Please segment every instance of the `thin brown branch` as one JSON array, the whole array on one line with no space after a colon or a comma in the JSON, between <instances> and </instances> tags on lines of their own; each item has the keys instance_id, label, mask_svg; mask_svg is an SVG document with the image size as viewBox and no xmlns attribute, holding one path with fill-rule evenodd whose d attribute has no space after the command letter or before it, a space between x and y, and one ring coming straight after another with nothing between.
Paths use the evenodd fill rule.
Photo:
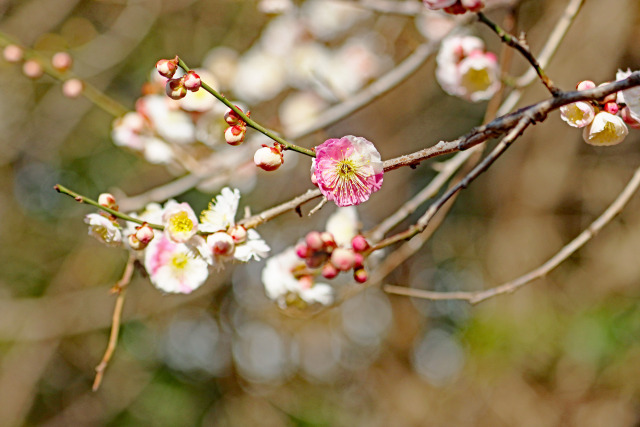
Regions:
<instances>
[{"instance_id":1,"label":"thin brown branch","mask_svg":"<svg viewBox=\"0 0 640 427\"><path fill-rule=\"evenodd\" d=\"M530 283L545 276L573 254L590 240L615 217L620 213L640 186L640 167L638 167L622 191L603 213L575 238L544 263L535 269L511 281L497 287L481 291L469 292L437 292L390 285L385 285L383 289L389 293L431 300L462 300L474 305L499 295L512 293Z\"/></svg>"},{"instance_id":2,"label":"thin brown branch","mask_svg":"<svg viewBox=\"0 0 640 427\"><path fill-rule=\"evenodd\" d=\"M485 24L497 34L504 43L512 47L522 54L525 58L536 71L541 81L554 97L562 92L557 88L546 74L541 66L530 50L524 38L524 35L517 37L510 34L488 18L484 13L478 12L479 21Z\"/></svg>"},{"instance_id":3,"label":"thin brown branch","mask_svg":"<svg viewBox=\"0 0 640 427\"><path fill-rule=\"evenodd\" d=\"M112 317L112 324L108 344L102 359L100 363L95 367L96 374L92 388L93 391L97 391L100 386L106 369L110 361L117 346L118 337L120 328L123 307L127 288L131 280L134 271L135 255L131 252L121 279L116 283L112 289L112 293L117 293L117 297Z\"/></svg>"}]
</instances>

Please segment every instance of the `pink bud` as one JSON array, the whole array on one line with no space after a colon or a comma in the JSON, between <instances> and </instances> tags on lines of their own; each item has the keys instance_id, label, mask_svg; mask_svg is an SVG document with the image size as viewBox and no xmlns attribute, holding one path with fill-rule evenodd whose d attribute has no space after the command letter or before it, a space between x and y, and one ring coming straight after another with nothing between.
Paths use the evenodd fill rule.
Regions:
<instances>
[{"instance_id":1,"label":"pink bud","mask_svg":"<svg viewBox=\"0 0 640 427\"><path fill-rule=\"evenodd\" d=\"M176 56L175 58L170 60L168 59L163 59L159 60L156 64L156 68L160 75L168 79L172 78L177 70L178 66L178 57Z\"/></svg>"},{"instance_id":2,"label":"pink bud","mask_svg":"<svg viewBox=\"0 0 640 427\"><path fill-rule=\"evenodd\" d=\"M28 77L33 79L37 79L43 75L44 71L41 65L38 61L34 60L26 60L23 65L23 73Z\"/></svg>"},{"instance_id":3,"label":"pink bud","mask_svg":"<svg viewBox=\"0 0 640 427\"><path fill-rule=\"evenodd\" d=\"M171 99L178 100L185 97L188 90L184 87L182 78L178 78L176 79L171 79L167 80L165 88L166 93Z\"/></svg>"},{"instance_id":4,"label":"pink bud","mask_svg":"<svg viewBox=\"0 0 640 427\"><path fill-rule=\"evenodd\" d=\"M141 250L146 248L148 244L149 243L146 244L142 242L137 238L135 234L130 234L128 237L128 243L130 247L134 250Z\"/></svg>"},{"instance_id":5,"label":"pink bud","mask_svg":"<svg viewBox=\"0 0 640 427\"><path fill-rule=\"evenodd\" d=\"M153 229L146 223L136 228L135 236L137 240L146 246L155 237Z\"/></svg>"},{"instance_id":6,"label":"pink bud","mask_svg":"<svg viewBox=\"0 0 640 427\"><path fill-rule=\"evenodd\" d=\"M234 111L230 109L225 113L224 117L225 121L231 126L238 124L241 121L241 117ZM236 108L237 108L242 111L237 105Z\"/></svg>"},{"instance_id":7,"label":"pink bud","mask_svg":"<svg viewBox=\"0 0 640 427\"><path fill-rule=\"evenodd\" d=\"M310 275L306 275L299 278L299 284L302 289L309 289L313 287L313 279Z\"/></svg>"},{"instance_id":8,"label":"pink bud","mask_svg":"<svg viewBox=\"0 0 640 427\"><path fill-rule=\"evenodd\" d=\"M361 252L366 251L369 247L369 245L366 239L361 235L356 235L352 240L352 247L355 252Z\"/></svg>"},{"instance_id":9,"label":"pink bud","mask_svg":"<svg viewBox=\"0 0 640 427\"><path fill-rule=\"evenodd\" d=\"M472 12L477 12L481 10L484 6L484 2L481 0L461 0L461 3L463 7Z\"/></svg>"},{"instance_id":10,"label":"pink bud","mask_svg":"<svg viewBox=\"0 0 640 427\"><path fill-rule=\"evenodd\" d=\"M225 139L228 144L234 146L240 145L244 141L246 133L246 125L243 123L236 125L232 126L226 129L225 134Z\"/></svg>"},{"instance_id":11,"label":"pink bud","mask_svg":"<svg viewBox=\"0 0 640 427\"><path fill-rule=\"evenodd\" d=\"M281 150L273 147L264 146L256 151L254 155L254 162L257 166L266 171L273 171L279 168L283 163L283 156Z\"/></svg>"},{"instance_id":12,"label":"pink bud","mask_svg":"<svg viewBox=\"0 0 640 427\"><path fill-rule=\"evenodd\" d=\"M358 282L358 283L362 283L366 282L368 278L368 274L364 268L360 268L355 270L353 276L354 276L354 280Z\"/></svg>"},{"instance_id":13,"label":"pink bud","mask_svg":"<svg viewBox=\"0 0 640 427\"><path fill-rule=\"evenodd\" d=\"M24 52L19 46L11 44L6 46L3 51L4 58L7 62L14 63L21 61L23 58Z\"/></svg>"},{"instance_id":14,"label":"pink bud","mask_svg":"<svg viewBox=\"0 0 640 427\"><path fill-rule=\"evenodd\" d=\"M347 271L354 267L355 261L355 255L353 251L348 249L342 248L337 248L332 251L331 257L331 262L338 270L343 271Z\"/></svg>"},{"instance_id":15,"label":"pink bud","mask_svg":"<svg viewBox=\"0 0 640 427\"><path fill-rule=\"evenodd\" d=\"M79 97L82 93L84 88L84 84L81 80L74 78L68 80L63 83L62 88L63 95L69 98L73 99Z\"/></svg>"},{"instance_id":16,"label":"pink bud","mask_svg":"<svg viewBox=\"0 0 640 427\"><path fill-rule=\"evenodd\" d=\"M336 277L337 276L339 272L334 265L330 263L326 263L322 268L321 272L322 276L328 279L331 279Z\"/></svg>"},{"instance_id":17,"label":"pink bud","mask_svg":"<svg viewBox=\"0 0 640 427\"><path fill-rule=\"evenodd\" d=\"M355 257L354 268L355 269L363 268L364 262L364 258L362 254L360 253L355 253Z\"/></svg>"},{"instance_id":18,"label":"pink bud","mask_svg":"<svg viewBox=\"0 0 640 427\"><path fill-rule=\"evenodd\" d=\"M183 85L184 83L185 88L189 90L194 92L200 89L201 85L201 80L198 74L197 74L192 70L191 70L183 77L184 81Z\"/></svg>"},{"instance_id":19,"label":"pink bud","mask_svg":"<svg viewBox=\"0 0 640 427\"><path fill-rule=\"evenodd\" d=\"M298 257L303 259L310 255L310 253L309 249L306 244L301 242L302 243L298 243L295 247L295 250Z\"/></svg>"},{"instance_id":20,"label":"pink bud","mask_svg":"<svg viewBox=\"0 0 640 427\"><path fill-rule=\"evenodd\" d=\"M444 8L444 11L448 13L457 15L466 13L466 9L458 0L458 2L451 6Z\"/></svg>"},{"instance_id":21,"label":"pink bud","mask_svg":"<svg viewBox=\"0 0 640 427\"><path fill-rule=\"evenodd\" d=\"M330 252L335 248L337 247L337 243L335 241L334 236L329 232L325 231L321 233L321 237L323 244L323 250L329 252Z\"/></svg>"},{"instance_id":22,"label":"pink bud","mask_svg":"<svg viewBox=\"0 0 640 427\"><path fill-rule=\"evenodd\" d=\"M247 238L247 231L244 226L238 224L229 228L228 233L236 244L245 242Z\"/></svg>"},{"instance_id":23,"label":"pink bud","mask_svg":"<svg viewBox=\"0 0 640 427\"><path fill-rule=\"evenodd\" d=\"M612 102L607 102L604 106L604 110L609 113L614 114L614 115L618 113L619 109L619 108L618 104L614 101Z\"/></svg>"},{"instance_id":24,"label":"pink bud","mask_svg":"<svg viewBox=\"0 0 640 427\"><path fill-rule=\"evenodd\" d=\"M592 89L596 87L596 85L593 81L589 80L585 80L578 83L576 89L579 91L585 90Z\"/></svg>"},{"instance_id":25,"label":"pink bud","mask_svg":"<svg viewBox=\"0 0 640 427\"><path fill-rule=\"evenodd\" d=\"M102 206L112 209L117 210L117 207L115 198L112 194L108 193L101 193L98 198L98 203Z\"/></svg>"},{"instance_id":26,"label":"pink bud","mask_svg":"<svg viewBox=\"0 0 640 427\"><path fill-rule=\"evenodd\" d=\"M66 52L58 52L52 57L51 61L53 68L60 72L64 72L70 69L73 63L73 60L70 54Z\"/></svg>"},{"instance_id":27,"label":"pink bud","mask_svg":"<svg viewBox=\"0 0 640 427\"><path fill-rule=\"evenodd\" d=\"M323 239L322 241L321 233L317 231L311 231L306 235L305 240L307 245L310 250L314 252L319 251L323 248L324 244Z\"/></svg>"},{"instance_id":28,"label":"pink bud","mask_svg":"<svg viewBox=\"0 0 640 427\"><path fill-rule=\"evenodd\" d=\"M225 232L217 232L212 234L207 237L207 243L212 250L213 254L220 256L229 256L233 254L235 247L233 240L231 236Z\"/></svg>"}]
</instances>

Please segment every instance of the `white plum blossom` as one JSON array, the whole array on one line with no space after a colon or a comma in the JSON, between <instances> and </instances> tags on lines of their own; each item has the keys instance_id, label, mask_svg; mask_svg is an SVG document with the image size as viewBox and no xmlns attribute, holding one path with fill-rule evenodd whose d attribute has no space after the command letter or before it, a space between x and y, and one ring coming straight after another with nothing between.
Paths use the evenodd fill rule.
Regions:
<instances>
[{"instance_id":1,"label":"white plum blossom","mask_svg":"<svg viewBox=\"0 0 640 427\"><path fill-rule=\"evenodd\" d=\"M296 277L295 273L305 268L305 262L297 256L294 248L289 248L281 253L268 259L261 275L262 280L265 287L266 295L277 303L281 308L285 308L290 305L299 305L300 302L310 305L317 303L324 305L328 305L332 303L334 299L334 295L333 288L327 284L321 283L314 283L310 276Z\"/></svg>"},{"instance_id":2,"label":"white plum blossom","mask_svg":"<svg viewBox=\"0 0 640 427\"><path fill-rule=\"evenodd\" d=\"M111 136L114 143L118 146L124 146L139 151L143 150L145 145L145 139L149 137L149 135L145 133L148 129L143 116L136 112L128 112L125 115L114 120L112 124Z\"/></svg>"},{"instance_id":3,"label":"white plum blossom","mask_svg":"<svg viewBox=\"0 0 640 427\"><path fill-rule=\"evenodd\" d=\"M112 221L101 214L92 213L85 216L84 222L89 225L88 234L109 246L117 246L121 244L122 240L122 234L119 227Z\"/></svg>"},{"instance_id":4,"label":"white plum blossom","mask_svg":"<svg viewBox=\"0 0 640 427\"><path fill-rule=\"evenodd\" d=\"M437 64L436 77L442 88L449 94L474 102L490 99L500 87L499 70L497 59L493 53L484 51L484 44L481 39L471 36L463 36L457 35L445 39L442 44L436 60Z\"/></svg>"},{"instance_id":5,"label":"white plum blossom","mask_svg":"<svg viewBox=\"0 0 640 427\"><path fill-rule=\"evenodd\" d=\"M328 219L326 225L326 231L332 234L337 245L342 247L346 247L350 246L352 240L359 232L360 225L356 208L353 206L338 208Z\"/></svg>"},{"instance_id":6,"label":"white plum blossom","mask_svg":"<svg viewBox=\"0 0 640 427\"><path fill-rule=\"evenodd\" d=\"M209 204L209 208L201 213L199 229L204 232L211 233L221 232L228 233L231 228L235 226L235 218L237 211L240 197L240 193L238 189L232 190L226 186L217 197ZM233 254L233 258L242 262L247 262L252 259L259 260L265 257L270 250L269 247L256 230L249 229L245 240L240 242L236 242ZM210 245L211 249L215 254L215 249Z\"/></svg>"},{"instance_id":7,"label":"white plum blossom","mask_svg":"<svg viewBox=\"0 0 640 427\"><path fill-rule=\"evenodd\" d=\"M637 122L640 122L640 86L635 87L631 88L618 92L618 103L624 103L629 109L630 114L631 118ZM616 80L621 80L627 78L632 72L629 68L625 71L619 70L616 75Z\"/></svg>"},{"instance_id":8,"label":"white plum blossom","mask_svg":"<svg viewBox=\"0 0 640 427\"><path fill-rule=\"evenodd\" d=\"M561 117L566 123L573 127L580 128L587 126L592 122L595 116L595 109L589 102L577 102L560 107Z\"/></svg>"},{"instance_id":9,"label":"white plum blossom","mask_svg":"<svg viewBox=\"0 0 640 427\"><path fill-rule=\"evenodd\" d=\"M281 103L278 109L279 117L281 123L287 134L294 133L299 130L308 128L308 126L315 122L321 112L327 108L329 104L314 92L309 91L297 92L290 95Z\"/></svg>"},{"instance_id":10,"label":"white plum blossom","mask_svg":"<svg viewBox=\"0 0 640 427\"><path fill-rule=\"evenodd\" d=\"M166 207L163 216L163 224L165 228L165 233L172 241L179 243L185 243L195 235L198 229L198 220L193 210L189 204L182 202L184 203L173 203Z\"/></svg>"},{"instance_id":11,"label":"white plum blossom","mask_svg":"<svg viewBox=\"0 0 640 427\"><path fill-rule=\"evenodd\" d=\"M591 145L606 146L615 145L623 141L626 137L628 133L628 129L622 118L604 111L600 111L595 117L590 125L584 128L583 133L583 137L584 141Z\"/></svg>"},{"instance_id":12,"label":"white plum blossom","mask_svg":"<svg viewBox=\"0 0 640 427\"><path fill-rule=\"evenodd\" d=\"M195 127L190 117L187 113L172 106L173 102L165 96L157 95L148 95L139 99L136 106L139 112L143 115L148 118L153 128L161 138L170 143L182 144L193 143L195 140Z\"/></svg>"},{"instance_id":13,"label":"white plum blossom","mask_svg":"<svg viewBox=\"0 0 640 427\"><path fill-rule=\"evenodd\" d=\"M145 250L144 266L149 275L151 283L157 288L168 293L177 293L188 294L202 285L206 280L209 274L207 261L200 256L193 248L182 243L175 243L165 235L161 235L152 241Z\"/></svg>"}]
</instances>

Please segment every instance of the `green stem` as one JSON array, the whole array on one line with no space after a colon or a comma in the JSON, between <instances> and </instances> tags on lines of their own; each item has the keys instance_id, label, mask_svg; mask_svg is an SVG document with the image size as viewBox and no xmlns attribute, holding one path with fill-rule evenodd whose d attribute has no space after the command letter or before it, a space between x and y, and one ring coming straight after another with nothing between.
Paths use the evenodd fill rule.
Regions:
<instances>
[{"instance_id":1,"label":"green stem","mask_svg":"<svg viewBox=\"0 0 640 427\"><path fill-rule=\"evenodd\" d=\"M312 150L298 146L287 141L270 130L261 125L252 119L236 106L229 101L229 100L202 80L201 87L211 94L225 105L235 112L250 127L262 133L268 137L282 145L287 149L301 153L311 157L315 157L315 152ZM187 73L191 70L182 59L178 58L179 64Z\"/></svg>"},{"instance_id":2,"label":"green stem","mask_svg":"<svg viewBox=\"0 0 640 427\"><path fill-rule=\"evenodd\" d=\"M58 184L53 187L58 192L67 195L73 198L78 202L82 203L86 203L104 211L114 216L115 217L142 225L146 223L150 227L162 231L165 229L162 225L152 224L142 220L138 219L101 205L96 201L85 196L79 194L59 184Z\"/></svg>"},{"instance_id":3,"label":"green stem","mask_svg":"<svg viewBox=\"0 0 640 427\"><path fill-rule=\"evenodd\" d=\"M561 91L557 88L546 74L536 59L530 51L527 45L516 37L508 33L497 24L492 21L482 12L478 12L477 14L479 21L485 24L499 36L504 43L512 47L522 54L525 58L535 70L542 82L553 96L557 96Z\"/></svg>"}]
</instances>

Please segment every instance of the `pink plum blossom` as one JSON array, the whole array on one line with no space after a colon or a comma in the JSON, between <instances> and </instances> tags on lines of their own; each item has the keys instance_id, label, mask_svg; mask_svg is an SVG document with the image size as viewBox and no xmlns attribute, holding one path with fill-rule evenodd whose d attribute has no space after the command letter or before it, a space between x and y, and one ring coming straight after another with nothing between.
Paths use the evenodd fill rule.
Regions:
<instances>
[{"instance_id":1,"label":"pink plum blossom","mask_svg":"<svg viewBox=\"0 0 640 427\"><path fill-rule=\"evenodd\" d=\"M181 243L175 243L166 236L162 236L152 241L145 251L144 267L149 274L151 283L157 288L168 293L179 293L188 294L202 285L208 277L208 263L201 257L196 255L191 247Z\"/></svg>"},{"instance_id":2,"label":"pink plum blossom","mask_svg":"<svg viewBox=\"0 0 640 427\"><path fill-rule=\"evenodd\" d=\"M316 157L313 162L312 168L318 186L321 192L328 200L333 200L339 207L357 205L368 200L371 194L380 189L383 181L383 165L380 154L371 142L362 137L349 135L338 139L330 139L316 147Z\"/></svg>"}]
</instances>

